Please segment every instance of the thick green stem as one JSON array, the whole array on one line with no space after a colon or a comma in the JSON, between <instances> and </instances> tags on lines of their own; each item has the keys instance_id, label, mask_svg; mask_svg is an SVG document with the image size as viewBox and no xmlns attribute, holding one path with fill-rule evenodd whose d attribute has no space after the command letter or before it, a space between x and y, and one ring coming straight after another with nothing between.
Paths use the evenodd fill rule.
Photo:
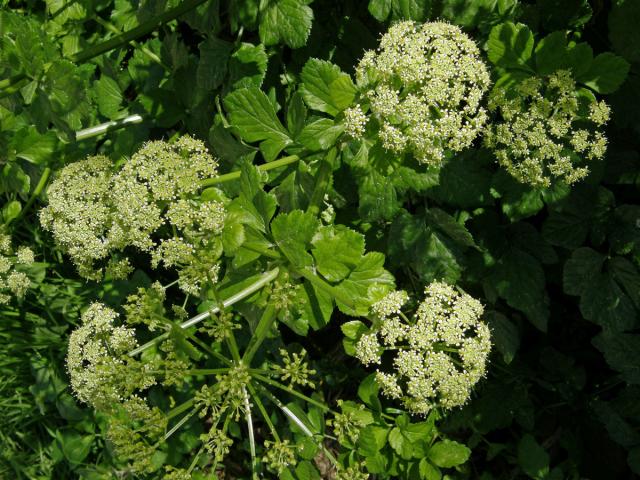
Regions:
<instances>
[{"instance_id":1,"label":"thick green stem","mask_svg":"<svg viewBox=\"0 0 640 480\"><path fill-rule=\"evenodd\" d=\"M198 412L199 408L197 407L193 409L192 410L192 411L187 414L174 425L169 431L165 433L164 438L165 441L169 438L189 420L194 414Z\"/></svg>"},{"instance_id":2,"label":"thick green stem","mask_svg":"<svg viewBox=\"0 0 640 480\"><path fill-rule=\"evenodd\" d=\"M129 125L141 123L143 119L139 114L133 114L135 115L130 115L120 120L110 121L75 132L75 140L80 141L100 135L110 131L116 130L125 127Z\"/></svg>"},{"instance_id":3,"label":"thick green stem","mask_svg":"<svg viewBox=\"0 0 640 480\"><path fill-rule=\"evenodd\" d=\"M301 158L293 154L292 156L284 157L278 160L257 166L260 171L268 171L298 162ZM241 171L234 171L214 178L202 180L201 185L203 188L238 179L241 175Z\"/></svg>"},{"instance_id":4,"label":"thick green stem","mask_svg":"<svg viewBox=\"0 0 640 480\"><path fill-rule=\"evenodd\" d=\"M156 16L134 28L112 38L100 44L96 45L76 54L72 57L72 61L79 63L84 62L111 50L127 44L132 41L151 32L159 26L171 21L195 8L207 0L187 0L176 7Z\"/></svg>"},{"instance_id":5,"label":"thick green stem","mask_svg":"<svg viewBox=\"0 0 640 480\"><path fill-rule=\"evenodd\" d=\"M253 426L253 421L251 413L251 405L249 401L249 395L246 388L243 388L244 400L245 407L246 413L246 418L249 437L250 451L251 458L252 476L254 480L258 478L257 475L257 466L256 455L255 438Z\"/></svg>"},{"instance_id":6,"label":"thick green stem","mask_svg":"<svg viewBox=\"0 0 640 480\"><path fill-rule=\"evenodd\" d=\"M182 413L186 411L194 405L194 399L192 398L178 406L167 412L166 416L169 420Z\"/></svg>"},{"instance_id":7,"label":"thick green stem","mask_svg":"<svg viewBox=\"0 0 640 480\"><path fill-rule=\"evenodd\" d=\"M249 366L256 352L267 336L276 318L276 309L270 302L267 306L262 315L254 333L244 354L242 360L245 365Z\"/></svg>"},{"instance_id":8,"label":"thick green stem","mask_svg":"<svg viewBox=\"0 0 640 480\"><path fill-rule=\"evenodd\" d=\"M205 312L203 312L180 324L180 328L185 329L189 328L203 321L203 320L220 311L220 306L226 308L244 299L259 290L267 284L275 279L280 271L277 267L272 270L264 273L260 278L250 285L221 302L221 305L216 306ZM134 356L148 349L169 337L169 331L158 336L146 343L131 351L128 356Z\"/></svg>"}]
</instances>

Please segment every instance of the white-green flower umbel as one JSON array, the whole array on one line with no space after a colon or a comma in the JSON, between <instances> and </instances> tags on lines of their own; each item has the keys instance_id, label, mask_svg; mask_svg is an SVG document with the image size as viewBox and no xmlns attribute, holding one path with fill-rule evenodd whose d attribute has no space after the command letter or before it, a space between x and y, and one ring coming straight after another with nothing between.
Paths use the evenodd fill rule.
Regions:
<instances>
[{"instance_id":1,"label":"white-green flower umbel","mask_svg":"<svg viewBox=\"0 0 640 480\"><path fill-rule=\"evenodd\" d=\"M356 356L365 364L381 364L383 351L393 354L392 372L377 371L376 380L385 396L401 401L407 409L414 413L425 414L437 406L447 409L463 405L469 397L473 386L484 376L488 356L491 348L490 333L488 326L480 320L484 309L479 301L444 283L434 282L425 288L426 297L411 320L399 311L408 298L405 292L393 292L372 306L373 325L369 333L364 334L359 341L356 350Z\"/></svg>"},{"instance_id":2,"label":"white-green flower umbel","mask_svg":"<svg viewBox=\"0 0 640 480\"><path fill-rule=\"evenodd\" d=\"M498 115L498 119L488 128L484 138L485 146L492 149L499 163L518 181L536 187L549 187L554 180L561 180L570 185L586 177L589 172L588 161L601 159L606 152L607 140L601 128L609 120L610 110L606 103L580 94L576 91L576 84L568 70L559 70L549 76L528 78L516 86L513 92L508 92L503 88L495 89L490 98L489 109Z\"/></svg>"},{"instance_id":3,"label":"white-green flower umbel","mask_svg":"<svg viewBox=\"0 0 640 480\"><path fill-rule=\"evenodd\" d=\"M4 233L0 233L0 305L10 302L12 298L23 299L32 284L28 275L20 270L23 266L28 266L34 263L34 252L28 247L22 246L17 249L13 249L11 236Z\"/></svg>"},{"instance_id":4,"label":"white-green flower umbel","mask_svg":"<svg viewBox=\"0 0 640 480\"><path fill-rule=\"evenodd\" d=\"M218 260L222 252L220 236L224 224L225 214L224 204L217 201L199 201L197 195L201 180L215 176L217 172L217 162L208 152L203 143L185 135L173 143L158 141L148 142L118 170L107 157L97 156L65 166L48 189L49 205L41 211L40 217L43 227L52 232L57 242L71 257L81 275L91 279L100 279L103 274L103 264L113 277L125 277L132 269L124 250L132 247L140 251L150 253L153 267L161 266L178 269L180 287L187 293L197 294L205 281L216 282L219 269Z\"/></svg>"},{"instance_id":5,"label":"white-green flower umbel","mask_svg":"<svg viewBox=\"0 0 640 480\"><path fill-rule=\"evenodd\" d=\"M490 76L476 43L456 26L443 22L431 22L420 25L410 21L403 21L393 25L383 37L377 50L366 52L356 69L356 80L363 97L362 103L345 111L345 131L354 138L361 138L367 121L373 120L377 123L378 137L384 148L395 153L412 153L420 163L437 166L441 164L447 151L459 151L470 146L485 124L487 116L485 110L481 105L483 97L490 85ZM364 116L363 108L369 111L369 117Z\"/></svg>"}]
</instances>

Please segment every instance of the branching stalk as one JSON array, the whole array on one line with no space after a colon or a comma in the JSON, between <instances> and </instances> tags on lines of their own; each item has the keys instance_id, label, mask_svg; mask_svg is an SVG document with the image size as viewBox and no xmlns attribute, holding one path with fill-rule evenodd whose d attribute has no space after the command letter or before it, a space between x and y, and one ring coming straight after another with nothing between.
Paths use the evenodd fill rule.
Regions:
<instances>
[{"instance_id":1,"label":"branching stalk","mask_svg":"<svg viewBox=\"0 0 640 480\"><path fill-rule=\"evenodd\" d=\"M268 171L298 162L301 158L293 154L292 156L284 157L278 160L257 166L260 171ZM241 171L234 171L213 178L202 180L201 185L203 188L238 179L241 175Z\"/></svg>"},{"instance_id":2,"label":"branching stalk","mask_svg":"<svg viewBox=\"0 0 640 480\"><path fill-rule=\"evenodd\" d=\"M222 308L227 308L251 295L276 278L280 270L276 267L274 269L264 273L257 281L222 301ZM180 324L180 328L186 329L195 325L214 314L220 312L220 305L199 314ZM146 343L131 351L128 355L133 357L157 344L165 339L169 337L169 331L158 336Z\"/></svg>"}]
</instances>

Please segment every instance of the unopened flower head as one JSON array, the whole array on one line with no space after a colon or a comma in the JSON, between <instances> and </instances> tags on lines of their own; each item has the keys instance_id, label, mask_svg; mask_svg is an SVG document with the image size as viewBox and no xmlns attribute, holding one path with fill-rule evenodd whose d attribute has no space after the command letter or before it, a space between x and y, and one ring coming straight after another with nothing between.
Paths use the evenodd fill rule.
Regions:
<instances>
[{"instance_id":1,"label":"unopened flower head","mask_svg":"<svg viewBox=\"0 0 640 480\"><path fill-rule=\"evenodd\" d=\"M296 462L296 446L291 444L288 440L282 440L278 441L265 441L265 455L263 456L263 460L269 469L281 475L287 468L295 466Z\"/></svg>"},{"instance_id":2,"label":"unopened flower head","mask_svg":"<svg viewBox=\"0 0 640 480\"><path fill-rule=\"evenodd\" d=\"M490 95L489 108L499 118L488 127L484 139L485 146L492 149L499 163L518 181L536 187L549 187L554 180L560 180L568 184L572 184L586 177L589 172L588 163L592 160L602 159L606 151L607 140L601 129L609 119L610 109L604 101L598 102L579 95L573 78L568 70L559 70L545 77L531 77L518 84L512 93L498 88Z\"/></svg>"},{"instance_id":3,"label":"unopened flower head","mask_svg":"<svg viewBox=\"0 0 640 480\"><path fill-rule=\"evenodd\" d=\"M481 102L490 85L490 77L486 66L480 57L479 47L458 27L444 22L431 22L420 25L410 21L395 23L382 38L378 50L366 52L356 69L356 81L372 118L379 124L379 138L384 148L396 153L412 153L420 163L437 166L441 164L447 151L460 151L470 146L485 124L487 116ZM345 112L346 132L358 139L366 122L358 112L363 113L359 106Z\"/></svg>"},{"instance_id":4,"label":"unopened flower head","mask_svg":"<svg viewBox=\"0 0 640 480\"><path fill-rule=\"evenodd\" d=\"M282 359L283 365L274 365L273 368L280 376L281 381L288 381L291 387L296 385L314 387L314 383L309 378L317 373L314 369L310 369L308 363L305 358L307 353L303 348L300 353L294 352L291 355L286 349L280 349L279 352Z\"/></svg>"},{"instance_id":5,"label":"unopened flower head","mask_svg":"<svg viewBox=\"0 0 640 480\"><path fill-rule=\"evenodd\" d=\"M153 267L176 268L181 277L180 286L187 293L197 294L203 282L217 280L217 266L221 251L220 234L223 228L226 212L222 202L197 200L196 195L201 180L217 175L217 161L208 153L205 144L185 135L173 143L158 141L148 142L118 170L107 157L97 156L65 166L48 189L49 205L42 210L40 216L43 227L52 232L57 242L71 257L82 276L92 279L101 279L105 265L108 274L115 278L126 276L132 269L123 252L130 246L151 254Z\"/></svg>"},{"instance_id":6,"label":"unopened flower head","mask_svg":"<svg viewBox=\"0 0 640 480\"><path fill-rule=\"evenodd\" d=\"M392 355L393 370L388 372L378 369L376 379L384 395L402 402L407 409L418 414L425 414L435 407L452 408L464 404L469 397L473 386L484 376L488 356L491 348L490 333L488 326L480 320L483 313L483 307L480 302L445 283L433 282L425 290L426 297L419 305L411 320L397 310L408 300L405 292L392 292L372 307L372 315L374 322L369 332L362 335L356 350L356 356L365 364L375 363L382 364L382 355L385 351ZM376 354L369 344L379 346Z\"/></svg>"}]
</instances>

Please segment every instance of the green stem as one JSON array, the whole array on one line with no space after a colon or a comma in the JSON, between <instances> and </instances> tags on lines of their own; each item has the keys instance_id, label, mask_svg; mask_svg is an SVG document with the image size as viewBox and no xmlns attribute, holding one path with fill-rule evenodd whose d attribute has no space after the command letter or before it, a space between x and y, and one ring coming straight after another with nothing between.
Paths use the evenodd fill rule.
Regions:
<instances>
[{"instance_id":1,"label":"green stem","mask_svg":"<svg viewBox=\"0 0 640 480\"><path fill-rule=\"evenodd\" d=\"M102 43L89 48L72 56L72 61L76 63L82 63L111 50L127 44L132 41L151 32L161 25L173 20L195 8L207 0L187 0L176 7L156 16L134 28L112 38Z\"/></svg>"},{"instance_id":2,"label":"green stem","mask_svg":"<svg viewBox=\"0 0 640 480\"><path fill-rule=\"evenodd\" d=\"M246 418L249 437L250 450L251 460L252 476L254 480L258 479L257 474L256 450L255 443L255 438L253 426L253 422L251 412L251 406L249 400L249 395L246 388L243 388L244 400L245 407L246 411Z\"/></svg>"},{"instance_id":3,"label":"green stem","mask_svg":"<svg viewBox=\"0 0 640 480\"><path fill-rule=\"evenodd\" d=\"M226 308L242 300L251 295L276 278L279 273L279 269L277 267L265 273L252 284L246 287L240 291L223 300L221 306ZM220 304L205 312L203 312L180 324L180 328L186 329L195 325L212 315L220 311ZM146 343L131 351L128 356L134 356L148 349L169 337L169 331L158 336Z\"/></svg>"},{"instance_id":4,"label":"green stem","mask_svg":"<svg viewBox=\"0 0 640 480\"><path fill-rule=\"evenodd\" d=\"M280 440L277 430L273 424L262 402L256 392L254 387L250 382L247 386L255 403L270 431L275 440L279 442Z\"/></svg>"},{"instance_id":5,"label":"green stem","mask_svg":"<svg viewBox=\"0 0 640 480\"><path fill-rule=\"evenodd\" d=\"M276 310L273 304L269 303L263 313L247 348L242 358L245 365L249 366L256 352L267 336L276 318Z\"/></svg>"},{"instance_id":6,"label":"green stem","mask_svg":"<svg viewBox=\"0 0 640 480\"><path fill-rule=\"evenodd\" d=\"M275 387L286 392L295 396L321 409L326 412L329 412L334 414L338 413L332 410L324 404L295 390L280 383L258 374L252 374L252 377L262 382Z\"/></svg>"},{"instance_id":7,"label":"green stem","mask_svg":"<svg viewBox=\"0 0 640 480\"><path fill-rule=\"evenodd\" d=\"M298 162L301 158L293 154L292 156L284 157L278 160L257 166L260 171L268 171ZM212 178L203 180L201 184L202 188L238 179L241 175L241 171L235 171Z\"/></svg>"},{"instance_id":8,"label":"green stem","mask_svg":"<svg viewBox=\"0 0 640 480\"><path fill-rule=\"evenodd\" d=\"M189 376L194 375L214 375L227 373L229 370L229 368L219 368L215 369L191 369L184 371L185 375Z\"/></svg>"},{"instance_id":9,"label":"green stem","mask_svg":"<svg viewBox=\"0 0 640 480\"><path fill-rule=\"evenodd\" d=\"M238 365L242 363L237 342L234 335L233 330L230 330L228 335L226 339L228 347L231 353L232 357L234 361Z\"/></svg>"},{"instance_id":10,"label":"green stem","mask_svg":"<svg viewBox=\"0 0 640 480\"><path fill-rule=\"evenodd\" d=\"M134 114L119 120L110 121L75 132L75 140L80 141L100 135L110 131L116 130L133 124L139 124L144 120L139 114Z\"/></svg>"},{"instance_id":11,"label":"green stem","mask_svg":"<svg viewBox=\"0 0 640 480\"><path fill-rule=\"evenodd\" d=\"M322 203L329 184L330 177L333 170L333 166L337 153L336 149L332 148L321 162L320 166L317 172L315 186L309 204L308 211L316 215L320 213L320 207Z\"/></svg>"},{"instance_id":12,"label":"green stem","mask_svg":"<svg viewBox=\"0 0 640 480\"><path fill-rule=\"evenodd\" d=\"M164 439L165 441L169 438L189 420L194 414L198 412L199 408L198 409L197 407L192 409L192 411L187 414L181 419L166 433L165 432Z\"/></svg>"},{"instance_id":13,"label":"green stem","mask_svg":"<svg viewBox=\"0 0 640 480\"><path fill-rule=\"evenodd\" d=\"M192 398L178 406L167 412L166 416L169 420L182 413L186 411L194 405L194 399Z\"/></svg>"}]
</instances>

